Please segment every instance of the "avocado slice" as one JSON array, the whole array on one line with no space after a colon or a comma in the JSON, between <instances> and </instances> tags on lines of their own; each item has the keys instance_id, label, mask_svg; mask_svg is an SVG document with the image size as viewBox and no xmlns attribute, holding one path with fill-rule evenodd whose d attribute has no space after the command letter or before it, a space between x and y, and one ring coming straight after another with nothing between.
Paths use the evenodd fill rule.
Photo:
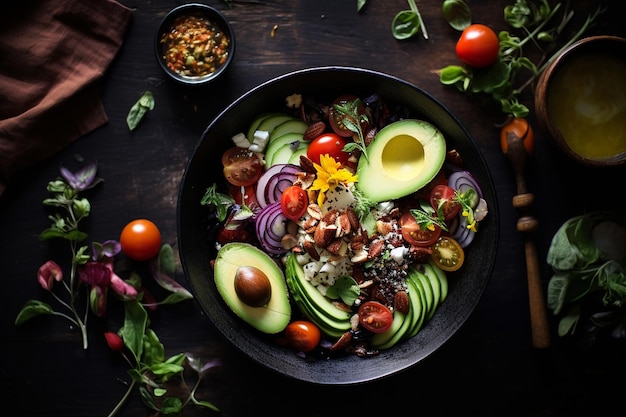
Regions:
<instances>
[{"instance_id":1,"label":"avocado slice","mask_svg":"<svg viewBox=\"0 0 626 417\"><path fill-rule=\"evenodd\" d=\"M350 318L351 314L338 308L306 279L303 268L297 261L294 255L290 254L286 261L286 278L288 287L291 292L294 301L302 313L319 327L322 332L332 337L339 337L351 328Z\"/></svg>"},{"instance_id":2,"label":"avocado slice","mask_svg":"<svg viewBox=\"0 0 626 417\"><path fill-rule=\"evenodd\" d=\"M278 333L285 329L291 319L291 309L288 292L283 272L271 257L256 247L246 243L232 242L225 245L218 251L214 266L214 281L219 293L231 310L238 316L252 326L262 332L270 334ZM235 289L235 277L240 266L254 267L263 272L269 280L271 288L271 295L268 303L260 307L254 307L246 304L238 296Z\"/></svg>"},{"instance_id":3,"label":"avocado slice","mask_svg":"<svg viewBox=\"0 0 626 417\"><path fill-rule=\"evenodd\" d=\"M308 126L305 122L299 119L293 118L289 119L278 125L272 130L268 140L270 142L275 139L287 133L297 133L304 134Z\"/></svg>"},{"instance_id":4,"label":"avocado slice","mask_svg":"<svg viewBox=\"0 0 626 417\"><path fill-rule=\"evenodd\" d=\"M434 178L442 167L446 156L446 143L443 135L435 126L428 122L416 119L405 119L389 124L380 130L367 149L367 157L361 156L358 163L357 170L358 181L356 187L367 197L374 202L378 202L401 198L419 190Z\"/></svg>"}]
</instances>

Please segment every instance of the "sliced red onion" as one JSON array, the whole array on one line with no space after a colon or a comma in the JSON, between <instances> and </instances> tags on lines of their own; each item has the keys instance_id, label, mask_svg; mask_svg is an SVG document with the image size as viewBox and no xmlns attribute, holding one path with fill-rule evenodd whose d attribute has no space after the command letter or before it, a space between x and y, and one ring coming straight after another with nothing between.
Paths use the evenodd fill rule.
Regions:
<instances>
[{"instance_id":1,"label":"sliced red onion","mask_svg":"<svg viewBox=\"0 0 626 417\"><path fill-rule=\"evenodd\" d=\"M257 215L255 225L255 229L258 239L264 250L272 254L282 254L286 252L281 243L282 238L287 232L287 217L283 214L280 202L273 202L264 207Z\"/></svg>"},{"instance_id":2,"label":"sliced red onion","mask_svg":"<svg viewBox=\"0 0 626 417\"><path fill-rule=\"evenodd\" d=\"M262 174L257 183L257 187L256 194L258 202L261 208L265 207L269 204L280 200L282 193L288 186L292 185L297 178L297 174L303 170L298 166L293 164L276 164L271 166Z\"/></svg>"},{"instance_id":3,"label":"sliced red onion","mask_svg":"<svg viewBox=\"0 0 626 417\"><path fill-rule=\"evenodd\" d=\"M462 192L469 188L474 188L480 198L484 197L483 196L482 191L478 182L469 171L454 171L449 175L448 180L448 185L453 188Z\"/></svg>"},{"instance_id":4,"label":"sliced red onion","mask_svg":"<svg viewBox=\"0 0 626 417\"><path fill-rule=\"evenodd\" d=\"M467 227L467 217L463 216L460 213L458 216L458 225L455 231L451 235L461 246L462 248L466 248L472 242L474 238L476 233L468 228Z\"/></svg>"}]
</instances>

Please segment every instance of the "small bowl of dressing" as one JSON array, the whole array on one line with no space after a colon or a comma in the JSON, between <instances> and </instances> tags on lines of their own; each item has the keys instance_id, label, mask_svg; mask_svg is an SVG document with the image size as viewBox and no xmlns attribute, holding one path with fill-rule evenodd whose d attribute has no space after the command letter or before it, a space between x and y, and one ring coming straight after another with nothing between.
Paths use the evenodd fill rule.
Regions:
<instances>
[{"instance_id":1,"label":"small bowl of dressing","mask_svg":"<svg viewBox=\"0 0 626 417\"><path fill-rule=\"evenodd\" d=\"M535 110L539 126L547 133L561 151L576 161L586 166L603 167L622 165L626 163L626 39L614 36L593 36L582 39L568 47L553 60L540 76L535 91Z\"/></svg>"},{"instance_id":2,"label":"small bowl of dressing","mask_svg":"<svg viewBox=\"0 0 626 417\"><path fill-rule=\"evenodd\" d=\"M182 84L191 85L202 85L213 81L224 73L234 58L235 48L235 38L233 29L224 15L217 10L207 5L195 3L189 3L177 7L168 12L161 22L155 37L155 53L157 61L167 76Z\"/></svg>"}]
</instances>

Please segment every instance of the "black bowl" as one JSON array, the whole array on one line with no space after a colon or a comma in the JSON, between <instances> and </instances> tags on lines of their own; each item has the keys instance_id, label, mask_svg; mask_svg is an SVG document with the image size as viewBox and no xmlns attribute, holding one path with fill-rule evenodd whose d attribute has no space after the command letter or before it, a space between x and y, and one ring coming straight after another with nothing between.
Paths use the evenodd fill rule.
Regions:
<instances>
[{"instance_id":1,"label":"black bowl","mask_svg":"<svg viewBox=\"0 0 626 417\"><path fill-rule=\"evenodd\" d=\"M234 31L229 22L223 14L212 7L203 4L195 3L190 3L178 6L168 12L159 25L155 38L154 46L156 59L159 65L167 76L179 83L187 85L203 85L212 82L218 78L227 70L234 58L235 50L235 36ZM184 75L169 68L164 57L166 50L161 40L164 34L169 31L176 19L182 16L198 16L213 24L213 28L222 33L229 41L226 51L227 55L224 62L215 66L215 70L205 75L197 75L190 76Z\"/></svg>"},{"instance_id":2,"label":"black bowl","mask_svg":"<svg viewBox=\"0 0 626 417\"><path fill-rule=\"evenodd\" d=\"M482 155L465 128L444 106L427 93L414 85L390 75L363 69L339 67L323 67L302 70L280 76L253 89L228 106L207 128L188 162L182 181L178 202L178 234L181 263L197 300L212 322L232 344L254 360L272 370L294 379L321 384L346 385L374 380L399 372L417 364L438 349L458 331L476 307L489 281L497 252L499 232L499 214L492 178ZM480 230L466 252L466 264L450 280L448 297L430 320L417 335L373 357L361 358L355 355L330 359L301 358L292 350L278 346L271 338L261 334L235 316L222 300L214 284L210 262L216 251L207 237L206 224L206 207L201 206L200 201L207 188L223 178L220 156L226 148L232 146L231 136L246 129L255 115L273 108L283 109L285 98L295 92L311 97L331 99L345 93L367 96L376 93L410 107L416 115L436 125L444 133L449 147L459 151L468 170L473 173L481 185L484 196L489 205L489 215L481 222Z\"/></svg>"}]
</instances>

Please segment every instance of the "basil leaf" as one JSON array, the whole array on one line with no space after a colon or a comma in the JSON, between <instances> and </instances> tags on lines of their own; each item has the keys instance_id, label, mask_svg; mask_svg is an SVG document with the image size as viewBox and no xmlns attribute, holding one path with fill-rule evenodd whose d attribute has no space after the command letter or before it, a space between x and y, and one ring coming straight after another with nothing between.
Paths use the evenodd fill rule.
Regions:
<instances>
[{"instance_id":1,"label":"basil leaf","mask_svg":"<svg viewBox=\"0 0 626 417\"><path fill-rule=\"evenodd\" d=\"M420 27L419 16L414 12L409 10L405 10L398 13L394 18L392 22L392 33L395 39L402 40L407 39L415 35L418 31Z\"/></svg>"},{"instance_id":2,"label":"basil leaf","mask_svg":"<svg viewBox=\"0 0 626 417\"><path fill-rule=\"evenodd\" d=\"M127 116L126 121L129 129L132 131L136 128L147 112L154 109L155 102L152 94L150 91L146 91L131 108Z\"/></svg>"},{"instance_id":3,"label":"basil leaf","mask_svg":"<svg viewBox=\"0 0 626 417\"><path fill-rule=\"evenodd\" d=\"M462 31L471 24L471 13L469 5L463 0L444 0L442 6L442 10L444 17L450 26L455 30Z\"/></svg>"}]
</instances>

